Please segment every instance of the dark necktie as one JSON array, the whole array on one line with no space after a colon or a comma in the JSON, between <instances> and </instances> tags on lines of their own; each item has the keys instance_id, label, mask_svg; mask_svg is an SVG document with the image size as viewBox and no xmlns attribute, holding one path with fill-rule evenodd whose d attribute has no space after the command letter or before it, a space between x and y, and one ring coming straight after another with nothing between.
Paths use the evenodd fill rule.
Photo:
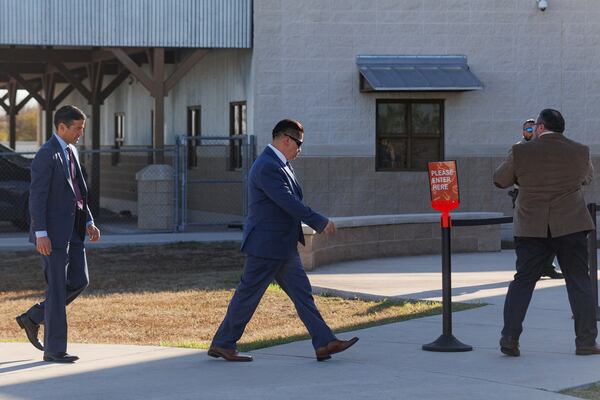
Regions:
<instances>
[{"instance_id":1,"label":"dark necktie","mask_svg":"<svg viewBox=\"0 0 600 400\"><path fill-rule=\"evenodd\" d=\"M80 210L83 210L84 204L79 185L76 172L76 168L75 164L74 155L69 145L66 150L68 154L69 160L69 170L70 176L75 193L77 202L77 205Z\"/></svg>"}]
</instances>

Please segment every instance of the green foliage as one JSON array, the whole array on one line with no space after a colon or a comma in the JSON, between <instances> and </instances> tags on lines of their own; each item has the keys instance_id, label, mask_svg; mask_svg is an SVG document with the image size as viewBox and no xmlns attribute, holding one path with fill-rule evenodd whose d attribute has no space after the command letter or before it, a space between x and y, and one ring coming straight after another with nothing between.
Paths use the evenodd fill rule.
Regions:
<instances>
[{"instance_id":1,"label":"green foliage","mask_svg":"<svg viewBox=\"0 0 600 400\"><path fill-rule=\"evenodd\" d=\"M21 110L17 116L17 124L16 128L17 140L22 141L35 141L37 138L38 114L38 106L27 106ZM9 136L8 115L0 115L0 141L9 141Z\"/></svg>"}]
</instances>

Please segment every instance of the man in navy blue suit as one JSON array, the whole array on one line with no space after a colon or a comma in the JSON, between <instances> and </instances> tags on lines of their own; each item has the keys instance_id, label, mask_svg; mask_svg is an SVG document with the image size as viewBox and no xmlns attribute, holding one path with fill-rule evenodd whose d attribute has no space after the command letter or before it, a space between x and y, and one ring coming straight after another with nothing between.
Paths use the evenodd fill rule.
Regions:
<instances>
[{"instance_id":1,"label":"man in navy blue suit","mask_svg":"<svg viewBox=\"0 0 600 400\"><path fill-rule=\"evenodd\" d=\"M29 200L29 206L31 218L30 240L42 256L44 265L44 274L47 284L46 297L44 301L31 307L27 312L16 318L19 325L25 331L30 342L37 348L44 351L44 360L49 362L72 363L79 357L67 354L67 329L66 306L76 298L89 284L87 264L83 242L86 232L92 242L98 240L101 234L94 223L88 204L88 192L80 166L77 150L75 146L84 133L86 118L83 112L74 106L64 106L55 112L54 119L55 133L38 151L31 165L31 180ZM44 346L38 341L38 333L40 324L44 324Z\"/></svg>"},{"instance_id":2,"label":"man in navy blue suit","mask_svg":"<svg viewBox=\"0 0 600 400\"><path fill-rule=\"evenodd\" d=\"M338 340L322 318L314 302L311 286L303 267L297 249L298 242L304 244L301 222L305 223L320 233L332 234L336 231L334 223L311 209L303 203L302 191L289 162L297 158L300 152L304 134L303 126L298 121L287 119L279 122L272 131L273 140L256 160L250 171L248 183L249 209L244 228L241 250L247 255L241 279L231 300L225 317L213 339L208 355L217 358L221 357L228 361L252 361L252 357L238 353L236 346L268 286L274 279L291 299L300 318L306 327L311 337L317 360L322 361L329 359L331 355L345 350L358 341L356 337L346 341Z\"/></svg>"}]
</instances>

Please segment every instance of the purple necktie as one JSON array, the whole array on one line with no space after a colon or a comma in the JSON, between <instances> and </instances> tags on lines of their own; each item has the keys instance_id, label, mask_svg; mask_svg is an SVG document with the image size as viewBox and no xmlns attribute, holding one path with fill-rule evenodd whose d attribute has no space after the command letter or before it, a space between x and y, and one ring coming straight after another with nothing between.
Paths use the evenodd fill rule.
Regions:
<instances>
[{"instance_id":1,"label":"purple necktie","mask_svg":"<svg viewBox=\"0 0 600 400\"><path fill-rule=\"evenodd\" d=\"M77 203L78 208L83 211L84 204L77 178L74 155L69 145L66 149L69 157L69 170L73 188L75 192Z\"/></svg>"}]
</instances>

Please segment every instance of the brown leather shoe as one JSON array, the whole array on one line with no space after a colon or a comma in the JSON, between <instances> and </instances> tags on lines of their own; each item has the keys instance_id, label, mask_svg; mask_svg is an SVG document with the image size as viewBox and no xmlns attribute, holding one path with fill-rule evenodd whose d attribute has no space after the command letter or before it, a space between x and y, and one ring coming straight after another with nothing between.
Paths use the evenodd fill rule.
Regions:
<instances>
[{"instance_id":1,"label":"brown leather shoe","mask_svg":"<svg viewBox=\"0 0 600 400\"><path fill-rule=\"evenodd\" d=\"M347 349L356 343L360 339L357 337L353 337L352 339L344 341L345 340L336 340L329 342L326 346L316 349L316 353L317 361L324 361L331 358L331 354L339 353Z\"/></svg>"},{"instance_id":2,"label":"brown leather shoe","mask_svg":"<svg viewBox=\"0 0 600 400\"><path fill-rule=\"evenodd\" d=\"M237 350L233 349L228 349L219 347L211 346L207 352L208 356L216 358L223 358L227 361L238 362L249 362L253 360L253 356L245 355L240 354Z\"/></svg>"},{"instance_id":3,"label":"brown leather shoe","mask_svg":"<svg viewBox=\"0 0 600 400\"><path fill-rule=\"evenodd\" d=\"M510 336L503 336L500 340L500 349L502 353L511 356L516 357L520 356L519 344L518 339Z\"/></svg>"},{"instance_id":4,"label":"brown leather shoe","mask_svg":"<svg viewBox=\"0 0 600 400\"><path fill-rule=\"evenodd\" d=\"M600 347L597 343L592 346L586 347L578 347L576 350L576 355L593 355L600 354Z\"/></svg>"}]
</instances>

